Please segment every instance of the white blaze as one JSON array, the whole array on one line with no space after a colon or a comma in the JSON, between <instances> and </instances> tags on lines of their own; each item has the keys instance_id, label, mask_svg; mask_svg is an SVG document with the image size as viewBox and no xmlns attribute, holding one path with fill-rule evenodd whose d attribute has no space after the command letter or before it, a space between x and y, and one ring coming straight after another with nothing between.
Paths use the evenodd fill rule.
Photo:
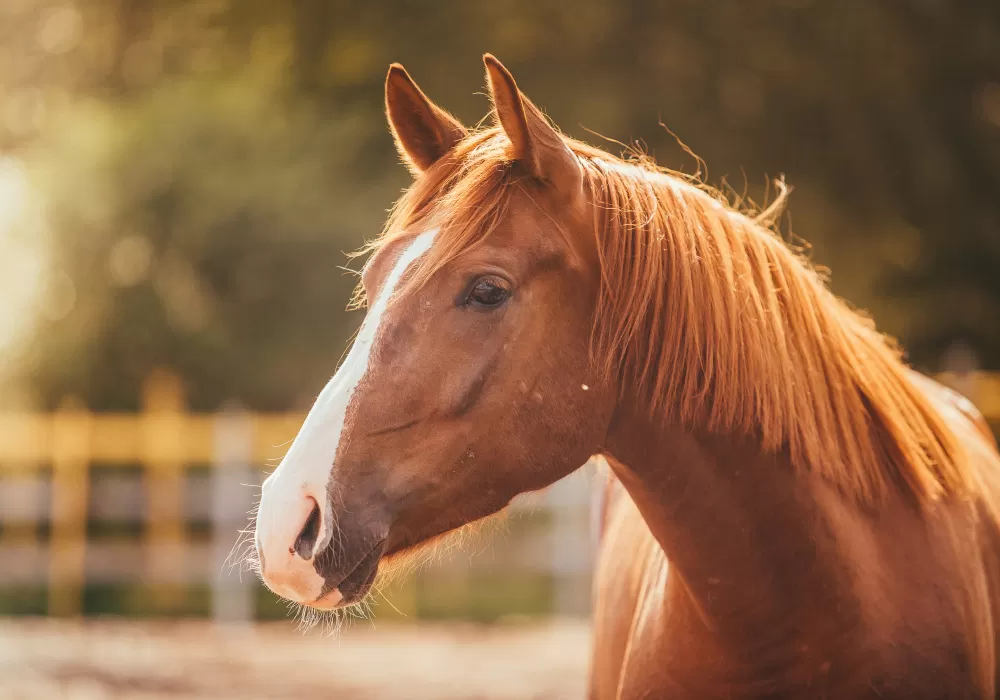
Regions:
<instances>
[{"instance_id":1,"label":"white blaze","mask_svg":"<svg viewBox=\"0 0 1000 700\"><path fill-rule=\"evenodd\" d=\"M375 301L371 305L347 357L336 373L320 393L281 464L264 482L255 532L258 548L263 553L265 579L272 588L286 589L290 597L302 602L318 599L324 584L323 578L314 570L311 561L305 561L290 552L308 514L304 507L310 497L320 506L322 515L320 529L312 554L320 553L329 543L333 518L332 507L327 492L349 405L356 388L367 373L372 347L377 337L382 317L394 290L407 268L430 248L437 233L435 229L418 235L401 254L385 281Z\"/></svg>"}]
</instances>

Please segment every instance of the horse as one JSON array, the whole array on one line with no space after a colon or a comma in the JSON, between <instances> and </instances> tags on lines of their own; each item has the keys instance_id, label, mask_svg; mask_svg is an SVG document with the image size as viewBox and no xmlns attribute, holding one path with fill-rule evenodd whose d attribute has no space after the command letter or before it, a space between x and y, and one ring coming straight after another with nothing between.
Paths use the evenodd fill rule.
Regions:
<instances>
[{"instance_id":1,"label":"horse","mask_svg":"<svg viewBox=\"0 0 1000 700\"><path fill-rule=\"evenodd\" d=\"M510 72L489 53L484 57L493 121L471 130L430 100L398 63L390 66L384 101L394 143L414 179L392 210L382 233L368 244L356 301L368 310L349 353L316 400L282 462L264 483L253 535L261 576L272 592L310 608L332 610L362 602L379 576L447 535L501 511L517 495L547 487L597 455L610 466L601 501L601 542L594 585L590 698L995 698L997 692L1000 595L1000 456L987 425L968 401L905 365L898 345L832 293L810 262L782 239L770 207L756 216L729 204L719 192L641 157L618 157L563 135L519 89Z\"/></svg>"}]
</instances>

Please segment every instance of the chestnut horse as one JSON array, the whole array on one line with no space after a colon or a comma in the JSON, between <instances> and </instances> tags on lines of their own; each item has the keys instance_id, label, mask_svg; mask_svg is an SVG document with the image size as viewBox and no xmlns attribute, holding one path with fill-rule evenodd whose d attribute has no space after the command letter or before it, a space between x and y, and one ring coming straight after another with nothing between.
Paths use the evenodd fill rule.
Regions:
<instances>
[{"instance_id":1,"label":"chestnut horse","mask_svg":"<svg viewBox=\"0 0 1000 700\"><path fill-rule=\"evenodd\" d=\"M994 698L996 691L1000 587L1000 455L982 419L967 401L905 367L895 346L829 291L815 271L759 218L739 213L703 186L641 160L624 160L561 135L524 95L497 59L485 57L495 125L471 131L429 100L399 65L391 66L386 85L387 116L397 147L415 178L369 251L360 296L369 310L350 352L313 407L283 462L264 484L254 535L261 576L274 593L307 606L327 610L360 602L387 564L458 528L500 511L519 493L544 488L600 454L612 468L603 508L603 537L595 588L591 698Z\"/></svg>"}]
</instances>

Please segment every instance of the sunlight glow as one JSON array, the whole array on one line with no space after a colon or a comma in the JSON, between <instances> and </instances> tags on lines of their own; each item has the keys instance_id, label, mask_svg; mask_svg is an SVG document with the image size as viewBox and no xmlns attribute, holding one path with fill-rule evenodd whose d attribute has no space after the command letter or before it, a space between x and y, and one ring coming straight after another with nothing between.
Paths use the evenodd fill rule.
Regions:
<instances>
[{"instance_id":1,"label":"sunlight glow","mask_svg":"<svg viewBox=\"0 0 1000 700\"><path fill-rule=\"evenodd\" d=\"M32 187L23 164L17 159L0 156L0 367L10 361L10 353L23 337L34 318L34 312L43 290L44 246L44 224L36 192Z\"/></svg>"}]
</instances>

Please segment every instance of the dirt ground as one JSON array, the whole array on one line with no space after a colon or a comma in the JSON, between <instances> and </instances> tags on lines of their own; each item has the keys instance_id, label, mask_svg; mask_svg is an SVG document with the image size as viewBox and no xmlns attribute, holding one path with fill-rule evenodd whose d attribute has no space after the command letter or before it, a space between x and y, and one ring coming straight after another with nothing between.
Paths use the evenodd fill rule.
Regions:
<instances>
[{"instance_id":1,"label":"dirt ground","mask_svg":"<svg viewBox=\"0 0 1000 700\"><path fill-rule=\"evenodd\" d=\"M586 622L574 621L476 626L471 625L356 623L334 636L298 632L292 622L220 629L207 622L141 622L131 621L61 622L42 619L0 619L0 698L7 700L274 700L279 699L422 700L533 700L576 699L583 698L590 640Z\"/></svg>"}]
</instances>

